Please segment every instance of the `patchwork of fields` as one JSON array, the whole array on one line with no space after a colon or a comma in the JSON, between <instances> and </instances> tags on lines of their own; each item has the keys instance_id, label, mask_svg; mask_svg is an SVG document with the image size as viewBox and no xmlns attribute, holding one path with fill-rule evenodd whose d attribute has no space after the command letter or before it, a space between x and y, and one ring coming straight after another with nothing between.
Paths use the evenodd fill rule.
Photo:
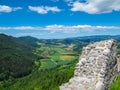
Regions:
<instances>
[{"instance_id":1,"label":"patchwork of fields","mask_svg":"<svg viewBox=\"0 0 120 90\"><path fill-rule=\"evenodd\" d=\"M74 60L78 60L79 55L74 51L73 52L74 45L67 45L58 43L57 45L56 45L47 44L39 43L39 47L37 48L35 53L39 56L41 56L44 58L42 59L41 59L35 63L41 63L40 67L38 68L43 70L47 69L51 69L59 66L70 64L70 63L76 61Z\"/></svg>"}]
</instances>

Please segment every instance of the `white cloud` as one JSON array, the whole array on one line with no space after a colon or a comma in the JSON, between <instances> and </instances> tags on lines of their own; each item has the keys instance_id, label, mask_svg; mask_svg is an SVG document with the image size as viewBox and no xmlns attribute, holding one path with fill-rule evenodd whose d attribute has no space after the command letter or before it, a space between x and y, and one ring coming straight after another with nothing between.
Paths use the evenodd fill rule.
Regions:
<instances>
[{"instance_id":1,"label":"white cloud","mask_svg":"<svg viewBox=\"0 0 120 90\"><path fill-rule=\"evenodd\" d=\"M82 3L84 2L77 1L73 2L71 6L72 6L71 11L81 11L91 14L98 14L105 13L109 13L113 11L120 11L120 0L86 0L86 2Z\"/></svg>"},{"instance_id":2,"label":"white cloud","mask_svg":"<svg viewBox=\"0 0 120 90\"><path fill-rule=\"evenodd\" d=\"M71 33L85 32L87 32L85 31L89 32L97 30L120 30L120 27L114 26L98 26L84 25L77 25L71 26L57 25L48 25L50 26L46 26L44 29L44 30L48 30L52 32L52 33L57 32Z\"/></svg>"},{"instance_id":3,"label":"white cloud","mask_svg":"<svg viewBox=\"0 0 120 90\"><path fill-rule=\"evenodd\" d=\"M19 7L15 7L11 9L13 9L13 11L21 10L23 8Z\"/></svg>"},{"instance_id":4,"label":"white cloud","mask_svg":"<svg viewBox=\"0 0 120 90\"><path fill-rule=\"evenodd\" d=\"M27 26L19 26L15 27L0 27L0 30L41 30L42 28L43 27L39 27Z\"/></svg>"},{"instance_id":5,"label":"white cloud","mask_svg":"<svg viewBox=\"0 0 120 90\"><path fill-rule=\"evenodd\" d=\"M43 27L37 26L25 26L11 27L0 27L0 30L40 30L47 31L51 33L59 32L64 33L72 33L85 32L89 32L99 30L104 30L102 31L107 30L120 30L120 27L116 26L99 26L85 25L77 25L71 26L57 25L48 25Z\"/></svg>"},{"instance_id":6,"label":"white cloud","mask_svg":"<svg viewBox=\"0 0 120 90\"><path fill-rule=\"evenodd\" d=\"M14 11L16 11L22 9L21 7L12 7L4 5L0 5L0 12L3 12L8 13Z\"/></svg>"},{"instance_id":7,"label":"white cloud","mask_svg":"<svg viewBox=\"0 0 120 90\"><path fill-rule=\"evenodd\" d=\"M60 12L62 10L60 9L59 8L55 6L56 7L43 6L33 7L35 6L28 6L28 8L32 11L34 11L40 14L47 14L49 11L54 12Z\"/></svg>"}]
</instances>

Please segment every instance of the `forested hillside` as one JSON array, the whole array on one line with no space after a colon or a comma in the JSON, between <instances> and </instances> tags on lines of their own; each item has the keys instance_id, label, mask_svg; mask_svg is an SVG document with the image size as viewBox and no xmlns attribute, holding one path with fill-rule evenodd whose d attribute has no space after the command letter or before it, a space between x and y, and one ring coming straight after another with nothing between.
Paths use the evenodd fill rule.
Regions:
<instances>
[{"instance_id":1,"label":"forested hillside","mask_svg":"<svg viewBox=\"0 0 120 90\"><path fill-rule=\"evenodd\" d=\"M36 60L36 54L35 56L32 52L32 49L28 46L24 45L24 44L13 39L13 37L2 34L0 34L0 80L6 80L12 77L16 78L24 76L30 73L32 70L34 63L35 58Z\"/></svg>"},{"instance_id":2,"label":"forested hillside","mask_svg":"<svg viewBox=\"0 0 120 90\"><path fill-rule=\"evenodd\" d=\"M25 37L20 37L15 39L23 43L29 45L27 46L37 47L37 45L38 47L37 42L41 41L39 39L29 36L23 36Z\"/></svg>"}]
</instances>

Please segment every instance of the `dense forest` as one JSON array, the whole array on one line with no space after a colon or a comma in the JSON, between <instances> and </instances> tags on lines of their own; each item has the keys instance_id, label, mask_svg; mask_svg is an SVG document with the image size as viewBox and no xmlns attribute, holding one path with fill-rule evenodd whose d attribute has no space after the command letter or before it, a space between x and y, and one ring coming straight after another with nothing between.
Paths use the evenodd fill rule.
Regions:
<instances>
[{"instance_id":1,"label":"dense forest","mask_svg":"<svg viewBox=\"0 0 120 90\"><path fill-rule=\"evenodd\" d=\"M16 38L2 34L0 34L0 90L59 90L59 86L64 83L66 82L73 76L74 72L75 64L77 63L83 47L90 43L102 40L114 38L118 41L118 55L120 52L120 36L101 36L81 37L72 38L58 39L37 39L29 36ZM118 76L117 81L113 84L111 85L110 90L119 90L118 86L120 81Z\"/></svg>"},{"instance_id":2,"label":"dense forest","mask_svg":"<svg viewBox=\"0 0 120 90\"><path fill-rule=\"evenodd\" d=\"M34 66L34 60L38 57L32 53L32 48L23 44L23 43L17 41L12 38L12 37L4 35L5 34L0 34L0 80L6 80L12 77L16 78L24 76L28 74L32 71L32 67Z\"/></svg>"}]
</instances>

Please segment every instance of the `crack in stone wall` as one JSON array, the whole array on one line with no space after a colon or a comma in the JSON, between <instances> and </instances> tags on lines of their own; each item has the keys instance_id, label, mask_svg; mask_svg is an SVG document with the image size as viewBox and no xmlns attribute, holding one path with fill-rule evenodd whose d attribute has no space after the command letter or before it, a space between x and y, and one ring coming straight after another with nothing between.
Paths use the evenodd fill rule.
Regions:
<instances>
[{"instance_id":1,"label":"crack in stone wall","mask_svg":"<svg viewBox=\"0 0 120 90\"><path fill-rule=\"evenodd\" d=\"M79 64L78 62L75 68L74 77L70 79L68 83L66 83L61 86L60 85L60 90L107 90L109 86L110 83L113 82L118 72L117 65L117 48L116 41L112 39L111 40L107 40L93 43L94 44L89 44L89 45L83 48L82 53L79 59Z\"/></svg>"}]
</instances>

